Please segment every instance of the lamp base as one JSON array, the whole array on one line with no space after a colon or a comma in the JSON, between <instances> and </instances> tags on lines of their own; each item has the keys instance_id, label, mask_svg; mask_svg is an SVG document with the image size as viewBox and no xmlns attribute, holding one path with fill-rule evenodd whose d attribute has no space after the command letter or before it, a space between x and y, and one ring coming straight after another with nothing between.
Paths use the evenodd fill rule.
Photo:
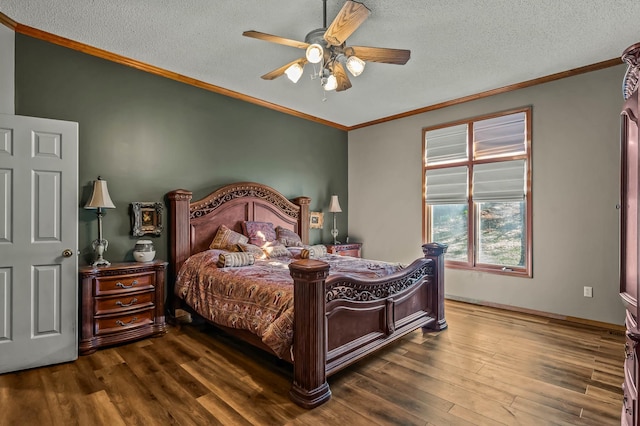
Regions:
<instances>
[{"instance_id":1,"label":"lamp base","mask_svg":"<svg viewBox=\"0 0 640 426\"><path fill-rule=\"evenodd\" d=\"M108 266L112 264L104 258L99 258L101 259L96 259L92 264L93 267Z\"/></svg>"},{"instance_id":2,"label":"lamp base","mask_svg":"<svg viewBox=\"0 0 640 426\"><path fill-rule=\"evenodd\" d=\"M105 239L97 239L93 241L93 248L96 255L95 261L92 264L93 267L108 266L112 263L103 258L103 254L106 250L108 246L108 241Z\"/></svg>"},{"instance_id":3,"label":"lamp base","mask_svg":"<svg viewBox=\"0 0 640 426\"><path fill-rule=\"evenodd\" d=\"M341 244L339 243L341 242L337 241L337 237L339 233L338 229L335 228L331 230L331 234L333 237L333 244Z\"/></svg>"}]
</instances>

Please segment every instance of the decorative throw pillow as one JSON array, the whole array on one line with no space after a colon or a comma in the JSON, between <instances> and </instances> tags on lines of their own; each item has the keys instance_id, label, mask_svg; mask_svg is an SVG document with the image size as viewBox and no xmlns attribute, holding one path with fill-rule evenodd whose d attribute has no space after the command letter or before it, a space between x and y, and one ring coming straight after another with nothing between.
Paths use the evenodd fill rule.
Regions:
<instances>
[{"instance_id":1,"label":"decorative throw pillow","mask_svg":"<svg viewBox=\"0 0 640 426\"><path fill-rule=\"evenodd\" d=\"M273 224L269 222L245 221L242 224L244 233L248 238L248 243L263 247L267 243L271 243L276 241L276 233Z\"/></svg>"},{"instance_id":2,"label":"decorative throw pillow","mask_svg":"<svg viewBox=\"0 0 640 426\"><path fill-rule=\"evenodd\" d=\"M291 256L291 254L287 248L285 246L281 245L273 245L275 246L270 246L263 249L263 250L267 257L271 258L282 257L287 256L287 257Z\"/></svg>"},{"instance_id":3,"label":"decorative throw pillow","mask_svg":"<svg viewBox=\"0 0 640 426\"><path fill-rule=\"evenodd\" d=\"M217 266L218 268L233 267L237 267L253 265L255 261L255 257L250 253L238 252L233 253L221 253L218 259Z\"/></svg>"},{"instance_id":4,"label":"decorative throw pillow","mask_svg":"<svg viewBox=\"0 0 640 426\"><path fill-rule=\"evenodd\" d=\"M247 243L248 239L246 236L232 230L223 224L220 225L212 242L209 248L212 249L222 249L232 251L238 251L237 244L242 243Z\"/></svg>"},{"instance_id":5,"label":"decorative throw pillow","mask_svg":"<svg viewBox=\"0 0 640 426\"><path fill-rule=\"evenodd\" d=\"M276 232L276 239L286 247L302 247L303 244L299 235L293 231L282 227L278 225L275 230Z\"/></svg>"},{"instance_id":6,"label":"decorative throw pillow","mask_svg":"<svg viewBox=\"0 0 640 426\"><path fill-rule=\"evenodd\" d=\"M301 258L316 259L327 255L327 250L326 246L322 245L314 245L307 248L302 249L300 256Z\"/></svg>"},{"instance_id":7,"label":"decorative throw pillow","mask_svg":"<svg viewBox=\"0 0 640 426\"><path fill-rule=\"evenodd\" d=\"M263 250L259 247L255 245L246 243L247 244L244 244L240 243L239 245L238 243L238 248L243 252L248 253L254 256L254 258L258 259L262 259L266 257L266 256Z\"/></svg>"}]
</instances>

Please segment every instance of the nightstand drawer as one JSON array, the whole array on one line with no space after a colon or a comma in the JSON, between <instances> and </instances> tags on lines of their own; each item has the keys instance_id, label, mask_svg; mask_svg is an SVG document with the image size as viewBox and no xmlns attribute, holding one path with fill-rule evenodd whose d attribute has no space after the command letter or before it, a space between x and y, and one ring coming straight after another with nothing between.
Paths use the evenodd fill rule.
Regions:
<instances>
[{"instance_id":1,"label":"nightstand drawer","mask_svg":"<svg viewBox=\"0 0 640 426\"><path fill-rule=\"evenodd\" d=\"M135 309L140 309L146 307L154 307L155 292L145 292L143 293L127 293L109 297L97 298L95 302L95 315L103 315L129 311Z\"/></svg>"},{"instance_id":2,"label":"nightstand drawer","mask_svg":"<svg viewBox=\"0 0 640 426\"><path fill-rule=\"evenodd\" d=\"M143 290L153 290L155 283L155 273L151 272L142 274L136 275L105 277L96 278L95 293L96 296L107 295L130 292L135 292Z\"/></svg>"},{"instance_id":3,"label":"nightstand drawer","mask_svg":"<svg viewBox=\"0 0 640 426\"><path fill-rule=\"evenodd\" d=\"M100 318L96 318L95 323L95 334L99 335L111 333L116 333L152 324L154 321L154 314L152 309L144 311L106 317Z\"/></svg>"},{"instance_id":4,"label":"nightstand drawer","mask_svg":"<svg viewBox=\"0 0 640 426\"><path fill-rule=\"evenodd\" d=\"M637 394L634 393L633 390L626 386L628 382L624 382L622 386L623 394L623 401L621 413L621 425L632 426L637 424L636 422L637 412L636 414L637 400Z\"/></svg>"}]
</instances>

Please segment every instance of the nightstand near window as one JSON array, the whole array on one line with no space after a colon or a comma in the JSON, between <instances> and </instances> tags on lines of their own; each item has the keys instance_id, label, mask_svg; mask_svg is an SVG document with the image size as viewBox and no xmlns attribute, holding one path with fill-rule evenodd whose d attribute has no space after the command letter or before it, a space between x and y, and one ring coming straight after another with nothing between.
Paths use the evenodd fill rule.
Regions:
<instances>
[{"instance_id":1,"label":"nightstand near window","mask_svg":"<svg viewBox=\"0 0 640 426\"><path fill-rule=\"evenodd\" d=\"M334 244L330 243L325 245L328 253L340 255L345 256L350 256L360 258L361 254L362 243L340 243Z\"/></svg>"}]
</instances>

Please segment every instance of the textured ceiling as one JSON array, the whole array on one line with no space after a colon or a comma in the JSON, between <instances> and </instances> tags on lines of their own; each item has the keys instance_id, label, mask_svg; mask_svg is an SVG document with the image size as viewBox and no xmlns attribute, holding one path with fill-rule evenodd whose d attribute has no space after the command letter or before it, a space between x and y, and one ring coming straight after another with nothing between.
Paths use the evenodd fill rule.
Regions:
<instances>
[{"instance_id":1,"label":"textured ceiling","mask_svg":"<svg viewBox=\"0 0 640 426\"><path fill-rule=\"evenodd\" d=\"M322 0L0 0L0 12L18 23L73 40L347 127L426 107L443 102L619 57L626 47L640 40L640 0L364 0L372 14L347 41L347 45L357 45L411 49L411 58L406 65L368 63L363 75L351 79L353 87L345 92L325 94L318 80L310 80L310 65L305 66L305 74L296 85L284 77L271 81L259 79L261 75L301 56L302 50L241 36L244 30L255 30L302 41L308 32L322 26ZM327 19L330 23L343 4L343 0L327 0Z\"/></svg>"}]
</instances>

